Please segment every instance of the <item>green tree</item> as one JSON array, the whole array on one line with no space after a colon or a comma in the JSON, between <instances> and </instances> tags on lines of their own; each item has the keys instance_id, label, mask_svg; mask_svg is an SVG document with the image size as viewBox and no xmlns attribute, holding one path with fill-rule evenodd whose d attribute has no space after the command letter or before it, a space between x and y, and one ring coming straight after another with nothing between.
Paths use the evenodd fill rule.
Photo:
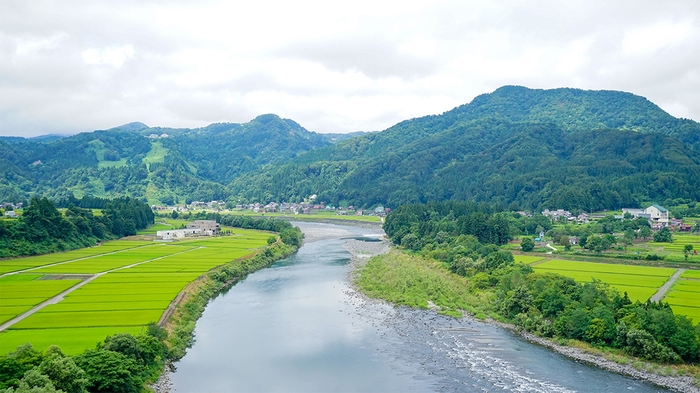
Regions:
<instances>
[{"instance_id":1,"label":"green tree","mask_svg":"<svg viewBox=\"0 0 700 393\"><path fill-rule=\"evenodd\" d=\"M685 260L687 260L689 255L692 251L694 248L695 247L691 244L686 244L684 247L684 254Z\"/></svg>"},{"instance_id":2,"label":"green tree","mask_svg":"<svg viewBox=\"0 0 700 393\"><path fill-rule=\"evenodd\" d=\"M652 234L651 228L647 226L642 226L641 228L640 226L639 234L644 240L648 239Z\"/></svg>"},{"instance_id":3,"label":"green tree","mask_svg":"<svg viewBox=\"0 0 700 393\"><path fill-rule=\"evenodd\" d=\"M48 377L56 388L68 393L80 393L87 392L86 388L88 383L84 370L77 366L72 358L65 356L57 347L53 346L47 350L47 354L44 360L38 368L40 372Z\"/></svg>"},{"instance_id":4,"label":"green tree","mask_svg":"<svg viewBox=\"0 0 700 393\"><path fill-rule=\"evenodd\" d=\"M673 241L672 236L672 234L668 227L665 227L655 233L653 237L655 243L656 242L666 242L670 243Z\"/></svg>"},{"instance_id":5,"label":"green tree","mask_svg":"<svg viewBox=\"0 0 700 393\"><path fill-rule=\"evenodd\" d=\"M138 393L142 391L143 382L139 377L139 367L136 362L125 355L121 353L102 349L88 350L75 358L76 364L85 371L89 383L88 390L96 392Z\"/></svg>"},{"instance_id":6,"label":"green tree","mask_svg":"<svg viewBox=\"0 0 700 393\"><path fill-rule=\"evenodd\" d=\"M535 245L534 239L530 237L524 237L521 242L521 247L522 251L527 252L531 251L534 249Z\"/></svg>"}]
</instances>

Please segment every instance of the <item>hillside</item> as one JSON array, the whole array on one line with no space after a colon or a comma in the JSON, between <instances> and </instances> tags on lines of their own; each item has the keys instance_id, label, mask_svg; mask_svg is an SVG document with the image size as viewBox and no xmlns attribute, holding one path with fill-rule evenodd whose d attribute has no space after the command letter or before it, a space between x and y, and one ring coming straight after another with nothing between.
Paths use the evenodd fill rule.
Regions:
<instances>
[{"instance_id":1,"label":"hillside","mask_svg":"<svg viewBox=\"0 0 700 393\"><path fill-rule=\"evenodd\" d=\"M347 135L311 133L294 121L264 114L247 123L218 123L195 129L162 128L136 123L59 139L0 139L0 201L21 199L33 195L62 199L68 196L129 196L146 199L151 203L182 203L188 200L228 200L234 202L295 201L314 194L327 203L371 207L379 204L396 207L405 203L473 199L530 209L549 207L588 210L613 209L648 202L664 203L669 199L700 200L700 123L673 117L643 97L624 92L569 89L540 90L508 85L442 114L406 120L380 132Z\"/></svg>"},{"instance_id":2,"label":"hillside","mask_svg":"<svg viewBox=\"0 0 700 393\"><path fill-rule=\"evenodd\" d=\"M697 142L700 137L700 123L674 118L644 98L627 93L610 91L587 91L572 89L538 90L508 86L475 98L472 102L442 114L404 121L380 133L367 135L307 153L285 165L242 176L229 185L231 193L249 200L288 199L298 195L318 194L320 198L334 204L346 202L362 206L385 204L394 207L407 203L454 199L490 200L525 208L548 207L594 210L633 206L645 201L664 201L669 198L700 199L700 150Z\"/></svg>"},{"instance_id":3,"label":"hillside","mask_svg":"<svg viewBox=\"0 0 700 393\"><path fill-rule=\"evenodd\" d=\"M0 139L0 200L21 200L31 194L59 199L65 198L69 195L118 196L129 196L148 199L152 203L184 203L186 198L193 200L225 199L224 185L242 174L267 164L284 162L304 152L331 144L331 137L307 131L295 122L272 115L262 115L245 124L219 123L196 129L151 128L142 123L132 123L106 130L79 134L50 142L42 142L31 139L12 138L11 144Z\"/></svg>"}]
</instances>

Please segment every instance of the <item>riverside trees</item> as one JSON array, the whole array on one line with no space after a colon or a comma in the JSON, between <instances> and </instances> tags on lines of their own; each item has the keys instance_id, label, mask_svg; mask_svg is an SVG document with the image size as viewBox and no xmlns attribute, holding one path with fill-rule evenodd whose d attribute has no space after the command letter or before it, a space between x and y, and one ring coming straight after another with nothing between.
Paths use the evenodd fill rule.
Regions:
<instances>
[{"instance_id":1,"label":"riverside trees","mask_svg":"<svg viewBox=\"0 0 700 393\"><path fill-rule=\"evenodd\" d=\"M685 316L675 315L668 304L660 302L631 302L628 296L601 282L578 283L572 279L555 274L534 272L531 266L515 262L510 252L499 250L498 246L506 236L494 235L511 233L513 222L490 206L470 203L447 202L401 207L390 213L385 222L385 230L395 244L404 245L404 239L411 238L411 249L428 259L439 261L451 271L468 279L472 299L479 300L469 306L486 313L496 314L529 331L545 337L581 340L596 346L616 348L634 356L653 361L669 363L696 363L700 361L700 328ZM602 249L609 240L604 236L593 236L588 238L593 249Z\"/></svg>"}]
</instances>

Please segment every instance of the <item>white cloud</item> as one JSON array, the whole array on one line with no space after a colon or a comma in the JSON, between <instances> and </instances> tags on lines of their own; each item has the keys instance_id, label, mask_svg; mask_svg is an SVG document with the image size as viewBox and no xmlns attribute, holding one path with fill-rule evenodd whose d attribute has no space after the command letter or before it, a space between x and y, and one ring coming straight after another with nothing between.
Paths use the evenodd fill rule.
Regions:
<instances>
[{"instance_id":1,"label":"white cloud","mask_svg":"<svg viewBox=\"0 0 700 393\"><path fill-rule=\"evenodd\" d=\"M360 0L349 3L304 0L296 1L231 2L219 0L197 2L130 1L109 3L75 0L70 7L55 3L8 0L0 14L0 134L33 135L58 131L88 131L139 120L153 126L193 127L219 121L244 122L264 112L291 118L311 130L328 133L384 129L402 120L445 111L508 83L540 88L568 87L623 90L647 97L672 114L700 120L700 21L700 2L688 0L661 3L655 0L521 1L434 0L401 2Z\"/></svg>"},{"instance_id":2,"label":"white cloud","mask_svg":"<svg viewBox=\"0 0 700 393\"><path fill-rule=\"evenodd\" d=\"M118 68L122 66L126 60L134 58L134 49L132 45L129 44L118 47L109 47L101 49L88 49L82 52L82 57L86 64L99 65L104 64L111 65Z\"/></svg>"}]
</instances>

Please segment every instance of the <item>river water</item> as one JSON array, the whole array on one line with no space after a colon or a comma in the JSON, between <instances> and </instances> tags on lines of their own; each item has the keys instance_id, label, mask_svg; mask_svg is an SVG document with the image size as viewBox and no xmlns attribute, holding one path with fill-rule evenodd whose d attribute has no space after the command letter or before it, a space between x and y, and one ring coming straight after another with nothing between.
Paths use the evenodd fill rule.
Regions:
<instances>
[{"instance_id":1,"label":"river water","mask_svg":"<svg viewBox=\"0 0 700 393\"><path fill-rule=\"evenodd\" d=\"M175 392L533 392L666 392L649 384L576 362L526 341L503 329L468 318L458 320L429 311L390 306L377 301L366 301L349 286L348 269L350 254L342 247L346 239L376 233L381 230L337 225L298 223L309 239L296 254L251 275L211 302L197 323L195 344L177 365L177 370L171 377Z\"/></svg>"}]
</instances>

